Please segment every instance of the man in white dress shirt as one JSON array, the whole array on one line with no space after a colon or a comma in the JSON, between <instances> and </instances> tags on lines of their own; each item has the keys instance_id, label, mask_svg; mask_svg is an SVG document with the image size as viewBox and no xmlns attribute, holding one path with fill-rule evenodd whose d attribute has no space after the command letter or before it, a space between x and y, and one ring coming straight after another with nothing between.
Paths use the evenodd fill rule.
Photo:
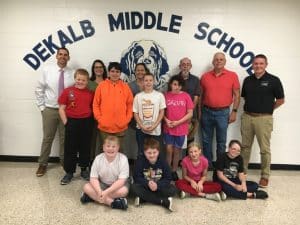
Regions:
<instances>
[{"instance_id":1,"label":"man in white dress shirt","mask_svg":"<svg viewBox=\"0 0 300 225\"><path fill-rule=\"evenodd\" d=\"M74 83L74 71L66 66L70 58L68 49L64 47L58 49L56 56L57 64L51 65L44 68L38 82L35 92L36 97L37 101L37 105L41 111L42 116L43 132L43 138L41 148L41 152L38 160L39 166L35 174L39 177L42 176L46 173L49 155L50 155L52 144L57 130L57 128L59 132L60 154L60 161L63 165L64 147L64 126L60 119L58 111L59 106L58 103L58 98L61 93L60 93L63 89L73 85Z\"/></svg>"}]
</instances>

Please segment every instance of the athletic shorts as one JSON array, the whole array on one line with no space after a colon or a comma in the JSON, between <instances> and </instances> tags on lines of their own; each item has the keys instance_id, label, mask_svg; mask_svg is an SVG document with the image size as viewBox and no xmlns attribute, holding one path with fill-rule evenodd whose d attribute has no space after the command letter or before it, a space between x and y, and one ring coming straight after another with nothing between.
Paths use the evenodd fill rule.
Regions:
<instances>
[{"instance_id":1,"label":"athletic shorts","mask_svg":"<svg viewBox=\"0 0 300 225\"><path fill-rule=\"evenodd\" d=\"M165 133L164 136L164 140L165 144L170 145L172 145L177 148L181 149L185 149L187 146L187 135L177 136L172 135L168 134Z\"/></svg>"},{"instance_id":2,"label":"athletic shorts","mask_svg":"<svg viewBox=\"0 0 300 225\"><path fill-rule=\"evenodd\" d=\"M99 184L100 182L100 187L102 191L103 189L103 191L111 186L112 185L109 185L100 181ZM126 181L124 186L126 186L129 191L130 185L130 181L129 177Z\"/></svg>"}]
</instances>

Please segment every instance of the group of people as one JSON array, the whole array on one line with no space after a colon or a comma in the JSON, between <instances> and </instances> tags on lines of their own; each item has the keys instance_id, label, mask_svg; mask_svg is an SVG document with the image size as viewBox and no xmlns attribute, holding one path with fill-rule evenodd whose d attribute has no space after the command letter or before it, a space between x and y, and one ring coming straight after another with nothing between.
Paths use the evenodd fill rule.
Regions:
<instances>
[{"instance_id":1,"label":"group of people","mask_svg":"<svg viewBox=\"0 0 300 225\"><path fill-rule=\"evenodd\" d=\"M241 94L245 101L241 122L242 144L237 140L231 140L226 153L227 131L228 125L236 120L240 101L240 84L236 73L225 69L226 59L224 54L219 52L214 55L212 63L214 68L200 77L190 74L192 64L189 58L180 59L180 73L171 77L168 84L168 90L164 93L154 89L154 77L148 70L144 63L138 63L135 68L136 80L127 84L121 80L121 65L117 62L111 62L107 68L101 60L95 60L92 65L91 78L85 69L77 69L75 72L67 66L70 57L68 49L64 47L58 49L56 56L57 64L45 67L38 82L36 90L37 104L41 111L43 124L43 138L38 170L35 175L42 176L46 173L48 160L56 130L59 129L60 151L60 161L66 173L61 180L62 185L70 183L78 165L81 169L81 177L89 182L84 187L84 193L81 198L82 203L93 201L105 204L117 209L128 209L126 197L130 188L136 197L134 205L139 205L143 202L149 202L163 206L172 211L172 198L179 189L181 199L188 194L218 201L225 200L227 196L243 199L250 198L267 198L268 194L257 187L268 187L271 160L270 141L273 124L273 111L284 103L284 92L279 78L266 72L267 58L263 55L256 55L253 61L253 75L246 78L243 84ZM258 184L246 180L247 169L254 137L255 135L260 146L261 160L261 178ZM128 160L121 147L128 130L135 132L138 149L133 172L133 184L129 182L129 169ZM201 147L192 140L199 125L200 141L203 145L203 156ZM96 150L98 134L103 145L102 152L98 155ZM214 181L206 181L208 169L214 169ZM216 134L216 161L213 160L213 144L214 129ZM166 159L160 154L161 136L166 150ZM182 179L178 178L177 171L180 160L182 168ZM187 148L189 153L181 160L181 150ZM93 161L90 171L89 167L92 160Z\"/></svg>"}]
</instances>

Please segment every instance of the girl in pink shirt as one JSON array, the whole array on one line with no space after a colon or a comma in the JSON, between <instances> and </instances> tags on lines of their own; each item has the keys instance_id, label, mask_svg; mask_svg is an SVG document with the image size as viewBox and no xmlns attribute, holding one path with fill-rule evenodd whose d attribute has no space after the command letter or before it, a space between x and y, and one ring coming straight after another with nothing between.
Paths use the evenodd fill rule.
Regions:
<instances>
[{"instance_id":1,"label":"girl in pink shirt","mask_svg":"<svg viewBox=\"0 0 300 225\"><path fill-rule=\"evenodd\" d=\"M186 192L194 196L202 197L213 200L218 201L227 199L225 193L221 192L221 187L219 183L214 182L210 181L206 181L208 166L208 162L206 158L201 154L201 149L198 144L194 143L190 143L188 147L188 155L182 161L182 179L180 179L175 182L176 186L180 191L180 197L183 198L186 196Z\"/></svg>"},{"instance_id":2,"label":"girl in pink shirt","mask_svg":"<svg viewBox=\"0 0 300 225\"><path fill-rule=\"evenodd\" d=\"M166 145L166 159L168 163L172 169L172 178L174 181L178 180L177 172L178 164L180 157L181 153L181 149L186 148L186 141L188 132L188 128L189 120L192 118L194 105L191 98L188 93L182 91L184 81L182 77L178 75L176 75L170 78L169 85L169 92L165 93L166 107L164 119L164 125L163 129L164 135L164 141Z\"/></svg>"}]
</instances>

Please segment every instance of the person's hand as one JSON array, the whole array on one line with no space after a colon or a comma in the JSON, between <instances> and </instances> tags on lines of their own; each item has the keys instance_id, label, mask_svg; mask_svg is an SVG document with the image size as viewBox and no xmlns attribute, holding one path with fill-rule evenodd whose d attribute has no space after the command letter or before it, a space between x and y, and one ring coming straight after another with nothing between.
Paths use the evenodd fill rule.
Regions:
<instances>
[{"instance_id":1,"label":"person's hand","mask_svg":"<svg viewBox=\"0 0 300 225\"><path fill-rule=\"evenodd\" d=\"M233 111L230 113L229 120L229 121L227 122L232 123L236 121L237 114L238 113Z\"/></svg>"},{"instance_id":2,"label":"person's hand","mask_svg":"<svg viewBox=\"0 0 300 225\"><path fill-rule=\"evenodd\" d=\"M198 190L199 188L196 182L195 181L191 181L191 185L193 189L195 189L198 193L199 191Z\"/></svg>"},{"instance_id":3,"label":"person's hand","mask_svg":"<svg viewBox=\"0 0 300 225\"><path fill-rule=\"evenodd\" d=\"M167 126L167 127L171 128L171 123L172 121L166 118L165 117L165 122Z\"/></svg>"},{"instance_id":4,"label":"person's hand","mask_svg":"<svg viewBox=\"0 0 300 225\"><path fill-rule=\"evenodd\" d=\"M107 196L107 193L105 191L101 191L98 196L99 200L100 203L104 203Z\"/></svg>"},{"instance_id":5,"label":"person's hand","mask_svg":"<svg viewBox=\"0 0 300 225\"><path fill-rule=\"evenodd\" d=\"M148 182L148 185L151 191L156 191L157 189L157 183L151 180Z\"/></svg>"},{"instance_id":6,"label":"person's hand","mask_svg":"<svg viewBox=\"0 0 300 225\"><path fill-rule=\"evenodd\" d=\"M179 122L177 121L171 121L170 126L171 128L175 127L179 125Z\"/></svg>"},{"instance_id":7,"label":"person's hand","mask_svg":"<svg viewBox=\"0 0 300 225\"><path fill-rule=\"evenodd\" d=\"M243 192L247 192L247 188L246 184L242 184L242 190Z\"/></svg>"},{"instance_id":8,"label":"person's hand","mask_svg":"<svg viewBox=\"0 0 300 225\"><path fill-rule=\"evenodd\" d=\"M198 183L198 192L203 192L203 184L199 182Z\"/></svg>"},{"instance_id":9,"label":"person's hand","mask_svg":"<svg viewBox=\"0 0 300 225\"><path fill-rule=\"evenodd\" d=\"M67 119L63 120L62 121L65 126L67 123Z\"/></svg>"},{"instance_id":10,"label":"person's hand","mask_svg":"<svg viewBox=\"0 0 300 225\"><path fill-rule=\"evenodd\" d=\"M242 185L240 185L236 184L234 188L238 191L242 191L243 189Z\"/></svg>"}]
</instances>

